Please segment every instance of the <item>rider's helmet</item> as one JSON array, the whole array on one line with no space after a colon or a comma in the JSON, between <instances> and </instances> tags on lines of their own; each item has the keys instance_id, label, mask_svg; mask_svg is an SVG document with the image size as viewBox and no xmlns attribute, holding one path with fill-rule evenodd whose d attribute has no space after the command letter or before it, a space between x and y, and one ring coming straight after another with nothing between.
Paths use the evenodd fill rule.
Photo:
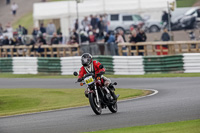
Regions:
<instances>
[{"instance_id":1,"label":"rider's helmet","mask_svg":"<svg viewBox=\"0 0 200 133\"><path fill-rule=\"evenodd\" d=\"M81 61L82 65L86 67L90 65L92 62L92 56L88 53L84 53L81 57Z\"/></svg>"}]
</instances>

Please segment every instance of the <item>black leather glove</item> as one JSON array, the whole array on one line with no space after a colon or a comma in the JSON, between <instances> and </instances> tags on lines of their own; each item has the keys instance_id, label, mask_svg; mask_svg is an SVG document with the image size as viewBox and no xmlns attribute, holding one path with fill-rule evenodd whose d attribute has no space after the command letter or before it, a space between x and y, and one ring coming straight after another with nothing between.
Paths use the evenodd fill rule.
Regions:
<instances>
[{"instance_id":1,"label":"black leather glove","mask_svg":"<svg viewBox=\"0 0 200 133\"><path fill-rule=\"evenodd\" d=\"M81 82L83 80L80 78L78 78L77 82Z\"/></svg>"}]
</instances>

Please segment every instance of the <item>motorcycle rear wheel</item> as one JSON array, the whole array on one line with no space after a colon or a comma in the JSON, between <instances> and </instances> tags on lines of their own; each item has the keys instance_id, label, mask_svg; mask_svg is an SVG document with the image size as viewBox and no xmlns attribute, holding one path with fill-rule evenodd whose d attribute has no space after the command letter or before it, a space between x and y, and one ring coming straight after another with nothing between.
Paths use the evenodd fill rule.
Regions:
<instances>
[{"instance_id":1,"label":"motorcycle rear wheel","mask_svg":"<svg viewBox=\"0 0 200 133\"><path fill-rule=\"evenodd\" d=\"M93 93L89 93L91 94L88 94L90 105L92 109L96 115L100 115L102 113L102 109L100 101L98 105L97 100L97 99L95 94Z\"/></svg>"}]
</instances>

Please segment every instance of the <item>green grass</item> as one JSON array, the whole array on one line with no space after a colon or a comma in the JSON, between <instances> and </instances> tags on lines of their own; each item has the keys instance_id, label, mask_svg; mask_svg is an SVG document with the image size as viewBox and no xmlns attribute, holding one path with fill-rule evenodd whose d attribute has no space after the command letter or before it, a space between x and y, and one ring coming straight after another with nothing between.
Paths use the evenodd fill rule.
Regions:
<instances>
[{"instance_id":1,"label":"green grass","mask_svg":"<svg viewBox=\"0 0 200 133\"><path fill-rule=\"evenodd\" d=\"M161 73L163 74L153 74L137 75L105 75L106 77L111 78L156 78L173 77L200 77L200 73L163 73L165 74ZM0 73L0 78L58 78L56 79L63 78L78 78L74 76L72 75L53 75L37 74L36 75L30 74L18 74L4 73Z\"/></svg>"},{"instance_id":2,"label":"green grass","mask_svg":"<svg viewBox=\"0 0 200 133\"><path fill-rule=\"evenodd\" d=\"M177 7L190 7L194 5L197 1L200 1L198 0L177 0Z\"/></svg>"},{"instance_id":3,"label":"green grass","mask_svg":"<svg viewBox=\"0 0 200 133\"><path fill-rule=\"evenodd\" d=\"M113 129L101 131L92 132L95 133L200 133L200 119L196 120L184 121L176 122L161 124L154 125L142 126L129 127L125 128Z\"/></svg>"},{"instance_id":4,"label":"green grass","mask_svg":"<svg viewBox=\"0 0 200 133\"><path fill-rule=\"evenodd\" d=\"M12 25L14 29L18 28L19 25L21 25L25 27L25 29L26 27L30 35L32 33L33 27L34 26L33 21L33 13L31 12L29 13L27 13L27 14L23 16L19 19L12 24L14 25Z\"/></svg>"},{"instance_id":5,"label":"green grass","mask_svg":"<svg viewBox=\"0 0 200 133\"><path fill-rule=\"evenodd\" d=\"M45 111L49 110L65 108L82 106L85 105L89 105L89 101L84 95L84 88L80 89L0 89L0 116L4 116L11 115L27 113ZM152 92L149 91L133 89L116 89L116 94L120 94L119 100L125 99L142 96L146 95Z\"/></svg>"}]
</instances>

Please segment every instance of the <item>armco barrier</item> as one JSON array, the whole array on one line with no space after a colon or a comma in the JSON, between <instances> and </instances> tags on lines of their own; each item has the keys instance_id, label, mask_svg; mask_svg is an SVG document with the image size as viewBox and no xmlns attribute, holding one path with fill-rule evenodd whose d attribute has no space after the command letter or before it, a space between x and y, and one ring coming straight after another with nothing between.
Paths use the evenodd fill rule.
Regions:
<instances>
[{"instance_id":1,"label":"armco barrier","mask_svg":"<svg viewBox=\"0 0 200 133\"><path fill-rule=\"evenodd\" d=\"M115 56L113 57L114 67L114 74L117 75L142 75L146 72L144 72L143 61L143 57L141 56Z\"/></svg>"},{"instance_id":2,"label":"armco barrier","mask_svg":"<svg viewBox=\"0 0 200 133\"><path fill-rule=\"evenodd\" d=\"M50 74L59 74L61 73L61 69L60 58L56 58L48 57L44 58L40 57L38 59L38 71L39 73Z\"/></svg>"},{"instance_id":3,"label":"armco barrier","mask_svg":"<svg viewBox=\"0 0 200 133\"><path fill-rule=\"evenodd\" d=\"M13 66L12 63L12 58L0 58L0 73L12 73L13 72L12 67Z\"/></svg>"},{"instance_id":4,"label":"armco barrier","mask_svg":"<svg viewBox=\"0 0 200 133\"><path fill-rule=\"evenodd\" d=\"M12 61L13 65L13 73L16 74L36 74L38 73L37 68L38 64L37 66L37 57L13 57L13 63Z\"/></svg>"},{"instance_id":5,"label":"armco barrier","mask_svg":"<svg viewBox=\"0 0 200 133\"><path fill-rule=\"evenodd\" d=\"M185 69L184 73L196 73L200 72L200 53L191 53L189 54L183 54L184 58L183 56L184 66L184 71Z\"/></svg>"},{"instance_id":6,"label":"armco barrier","mask_svg":"<svg viewBox=\"0 0 200 133\"><path fill-rule=\"evenodd\" d=\"M144 67L145 73L153 73L157 72L161 73L178 72L182 72L184 71L183 66L183 58L182 60L183 56L181 55L176 55L172 56L150 56L144 57Z\"/></svg>"}]
</instances>

